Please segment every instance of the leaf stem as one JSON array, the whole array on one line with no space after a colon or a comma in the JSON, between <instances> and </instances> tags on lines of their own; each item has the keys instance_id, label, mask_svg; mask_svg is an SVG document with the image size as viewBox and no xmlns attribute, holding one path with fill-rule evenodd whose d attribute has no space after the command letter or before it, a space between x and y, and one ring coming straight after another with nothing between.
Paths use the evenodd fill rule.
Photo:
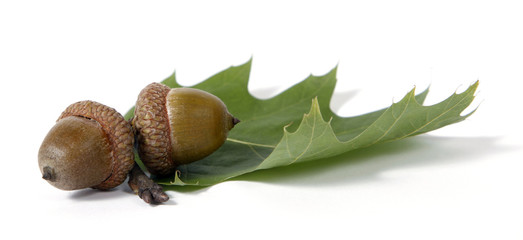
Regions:
<instances>
[{"instance_id":1,"label":"leaf stem","mask_svg":"<svg viewBox=\"0 0 523 240\"><path fill-rule=\"evenodd\" d=\"M270 148L274 148L277 146L271 145L261 144L249 142L239 140L230 138L227 138L227 141L243 144L248 145L262 147Z\"/></svg>"}]
</instances>

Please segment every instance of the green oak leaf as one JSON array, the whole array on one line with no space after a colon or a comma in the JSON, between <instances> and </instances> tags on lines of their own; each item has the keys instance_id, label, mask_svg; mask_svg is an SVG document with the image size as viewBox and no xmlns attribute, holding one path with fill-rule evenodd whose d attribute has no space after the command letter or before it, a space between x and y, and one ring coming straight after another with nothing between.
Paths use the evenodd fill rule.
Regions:
<instances>
[{"instance_id":1,"label":"green oak leaf","mask_svg":"<svg viewBox=\"0 0 523 240\"><path fill-rule=\"evenodd\" d=\"M231 113L242 121L229 134L227 141L220 149L204 159L190 164L179 166L176 174L168 178L156 179L162 185L193 185L206 186L215 184L240 175L258 170L289 165L295 163L322 159L342 154L346 152L384 142L397 140L431 131L453 123L461 122L475 111L463 116L461 114L471 103L479 83L475 83L462 93L456 93L440 103L430 106L422 105L428 93L428 89L417 95L414 88L401 100L384 109L354 117L341 117L332 112L329 106L336 82L336 68L322 76L311 76L271 99L257 99L248 92L248 84L251 65L251 60L243 65L231 67L192 87L210 92L223 100ZM162 82L171 87L180 87L174 74ZM132 117L133 108L124 116L128 119Z\"/></svg>"}]
</instances>

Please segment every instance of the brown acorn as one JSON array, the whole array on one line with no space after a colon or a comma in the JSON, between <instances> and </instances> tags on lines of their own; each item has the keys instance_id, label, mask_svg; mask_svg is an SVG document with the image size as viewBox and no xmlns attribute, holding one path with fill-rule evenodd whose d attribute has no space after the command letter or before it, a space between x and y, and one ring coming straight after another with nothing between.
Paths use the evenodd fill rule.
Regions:
<instances>
[{"instance_id":1,"label":"brown acorn","mask_svg":"<svg viewBox=\"0 0 523 240\"><path fill-rule=\"evenodd\" d=\"M216 96L201 90L190 88L171 88L161 83L152 83L145 87L139 94L132 122L135 131L139 156L146 167L152 174L159 175L172 174L177 166L199 160L209 155L218 149L225 141L229 132L239 121L229 113L225 104Z\"/></svg>"},{"instance_id":2,"label":"brown acorn","mask_svg":"<svg viewBox=\"0 0 523 240\"><path fill-rule=\"evenodd\" d=\"M39 150L38 160L43 179L47 180L51 185L64 190L72 190L90 187L105 190L118 186L125 180L134 163L133 147L134 139L130 124L114 109L93 101L82 101L71 105L63 112L45 138Z\"/></svg>"}]
</instances>

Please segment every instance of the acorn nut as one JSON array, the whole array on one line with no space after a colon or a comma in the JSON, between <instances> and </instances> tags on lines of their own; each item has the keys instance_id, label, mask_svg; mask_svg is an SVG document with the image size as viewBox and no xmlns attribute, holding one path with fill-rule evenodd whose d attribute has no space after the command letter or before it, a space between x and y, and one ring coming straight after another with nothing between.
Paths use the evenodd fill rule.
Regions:
<instances>
[{"instance_id":1,"label":"acorn nut","mask_svg":"<svg viewBox=\"0 0 523 240\"><path fill-rule=\"evenodd\" d=\"M111 189L121 184L129 176L129 187L147 203L160 203L169 200L168 195L135 164L133 149L136 134L137 149L142 161L151 173L157 175L173 174L177 166L202 159L218 149L225 141L229 132L239 121L229 113L224 103L217 97L204 91L190 88L178 88L172 89L165 85L157 83L152 83L142 90L138 98L133 119L129 123L114 109L93 101L81 101L71 105L63 112L52 129L48 133L39 149L38 160L43 179L59 189L72 190L90 187L103 190Z\"/></svg>"},{"instance_id":2,"label":"acorn nut","mask_svg":"<svg viewBox=\"0 0 523 240\"><path fill-rule=\"evenodd\" d=\"M106 190L120 185L126 178L134 163L133 147L134 139L130 124L114 109L93 101L81 101L71 105L63 112L45 138L39 150L38 157L39 166L42 173L42 178L48 181L51 185L64 190L73 190L91 187L97 189Z\"/></svg>"},{"instance_id":3,"label":"acorn nut","mask_svg":"<svg viewBox=\"0 0 523 240\"><path fill-rule=\"evenodd\" d=\"M201 90L190 88L171 88L161 83L151 83L142 90L139 94L132 122L135 132L139 156L146 167L153 175L165 175L172 174L177 166L190 163L201 159L216 151L226 140L228 132L240 121L229 113L225 104L216 96Z\"/></svg>"}]
</instances>

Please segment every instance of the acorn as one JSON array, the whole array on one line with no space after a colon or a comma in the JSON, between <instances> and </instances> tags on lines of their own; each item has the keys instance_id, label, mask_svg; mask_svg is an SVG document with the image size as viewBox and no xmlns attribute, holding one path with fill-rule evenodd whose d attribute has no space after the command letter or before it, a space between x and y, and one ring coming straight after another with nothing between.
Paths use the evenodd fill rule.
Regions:
<instances>
[{"instance_id":1,"label":"acorn","mask_svg":"<svg viewBox=\"0 0 523 240\"><path fill-rule=\"evenodd\" d=\"M134 138L130 123L124 120L123 116L114 109L93 101L80 101L69 106L61 115L52 129L48 133L39 149L38 160L43 179L55 187L64 190L72 190L86 188L92 188L104 190L113 188L121 184L126 178L134 163L134 157L133 150Z\"/></svg>"},{"instance_id":2,"label":"acorn","mask_svg":"<svg viewBox=\"0 0 523 240\"><path fill-rule=\"evenodd\" d=\"M227 107L218 97L205 91L192 88L171 88L161 83L151 83L142 90L139 94L133 118L131 123L135 131L138 151L141 160L152 175L166 175L173 174L177 166L190 163L204 158L218 149L226 141L228 132L240 121L229 113Z\"/></svg>"}]
</instances>

